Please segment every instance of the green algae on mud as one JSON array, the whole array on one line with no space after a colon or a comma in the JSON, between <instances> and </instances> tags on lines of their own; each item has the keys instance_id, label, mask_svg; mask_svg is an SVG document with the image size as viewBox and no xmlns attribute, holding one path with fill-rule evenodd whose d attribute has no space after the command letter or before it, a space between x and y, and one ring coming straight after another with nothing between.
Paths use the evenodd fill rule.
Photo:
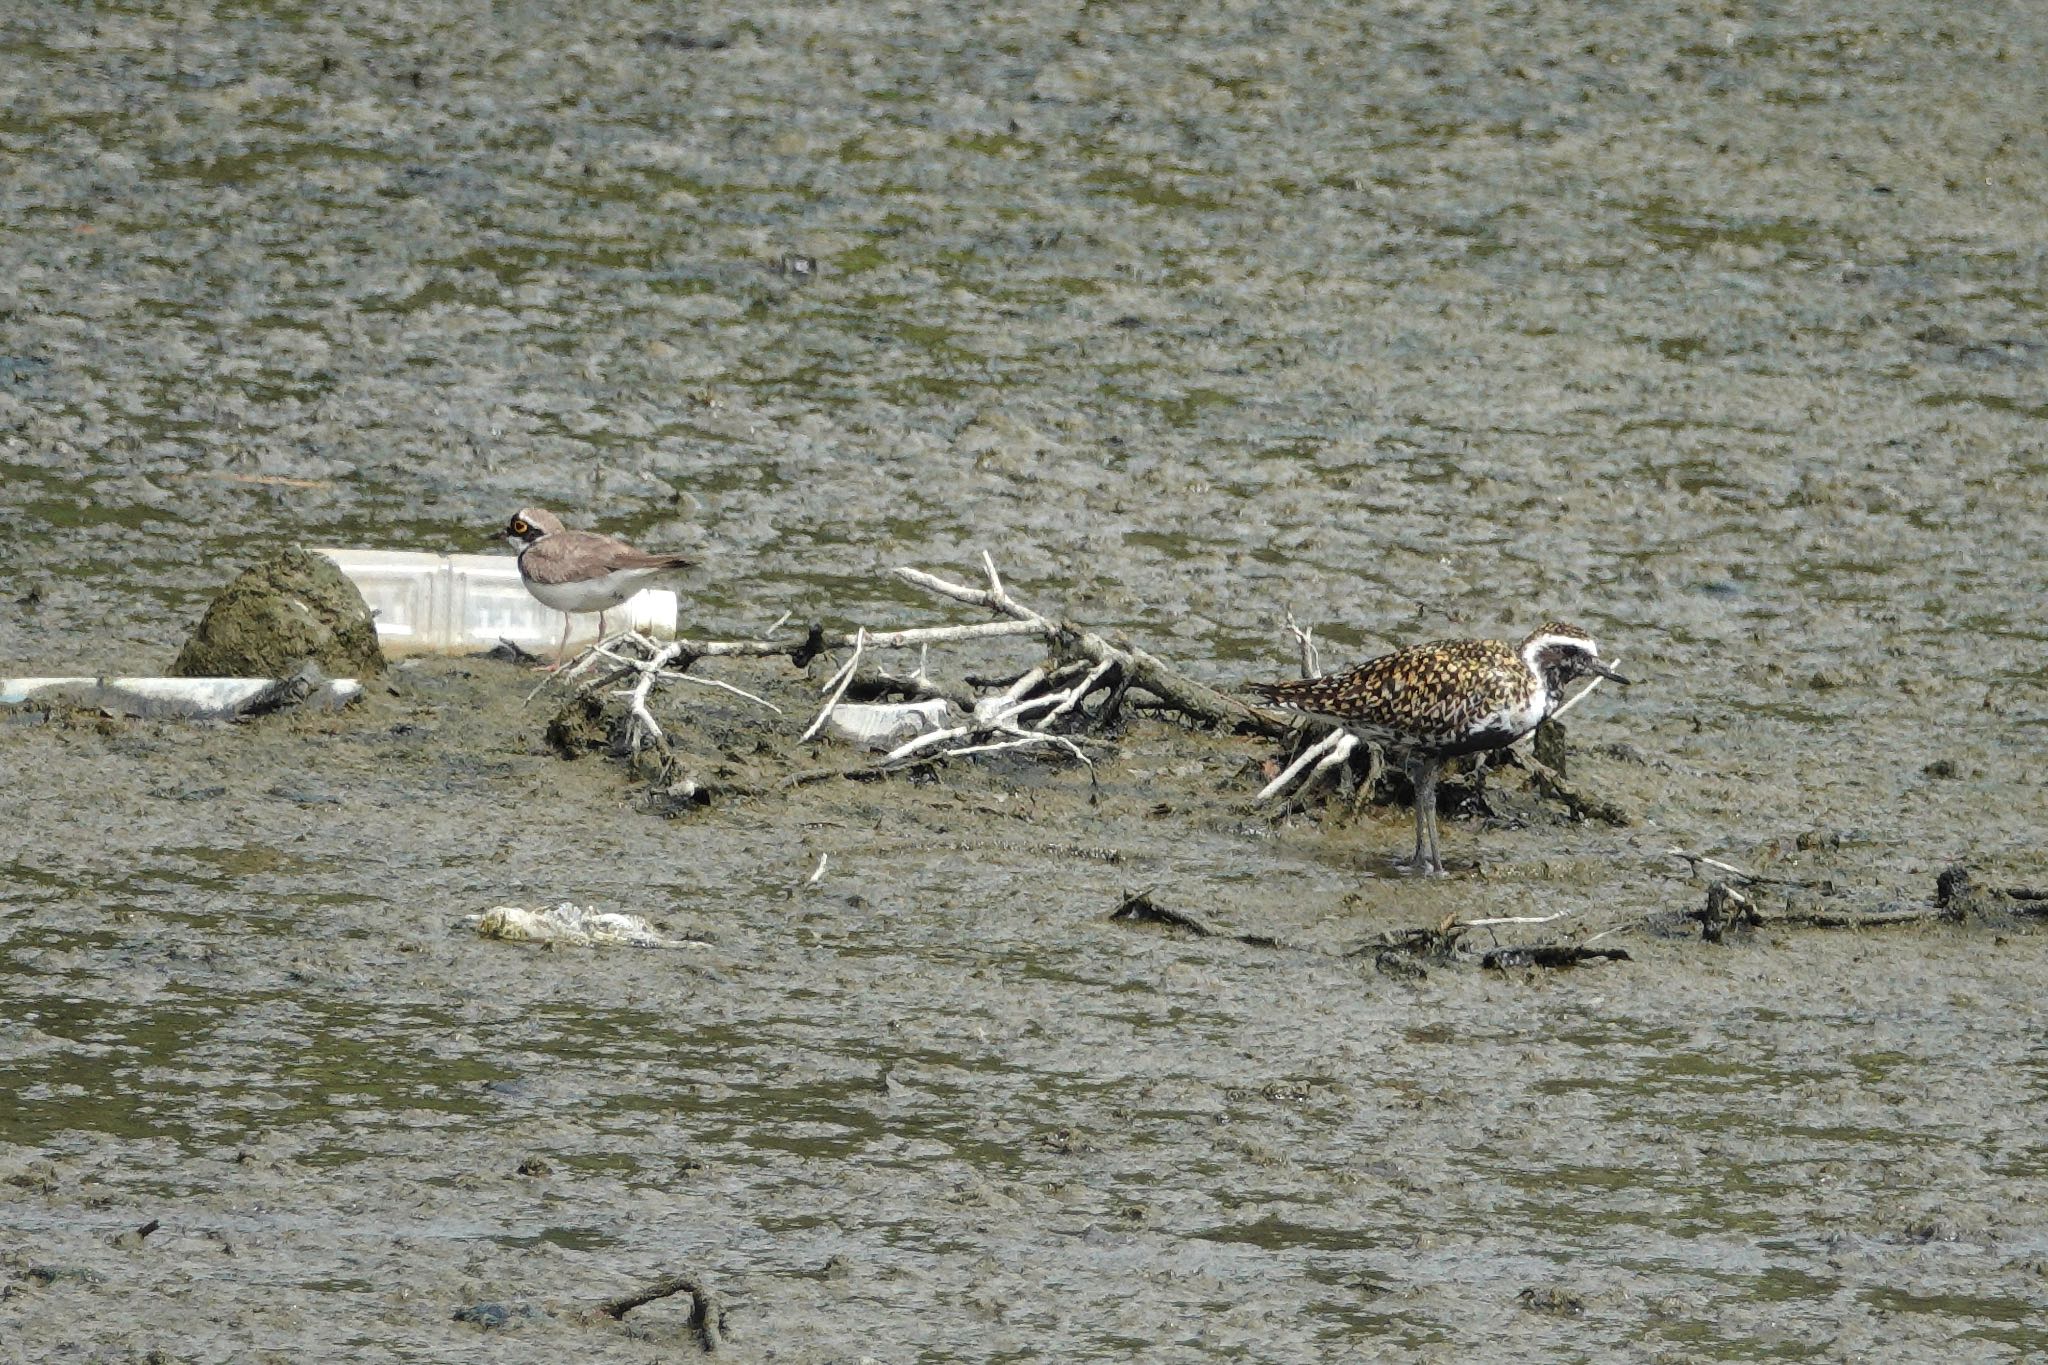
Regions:
<instances>
[{"instance_id":1,"label":"green algae on mud","mask_svg":"<svg viewBox=\"0 0 2048 1365\"><path fill-rule=\"evenodd\" d=\"M295 547L276 551L239 574L217 593L168 672L183 677L284 677L309 661L336 675L374 679L386 670L373 616L358 589L329 558L311 551Z\"/></svg>"}]
</instances>

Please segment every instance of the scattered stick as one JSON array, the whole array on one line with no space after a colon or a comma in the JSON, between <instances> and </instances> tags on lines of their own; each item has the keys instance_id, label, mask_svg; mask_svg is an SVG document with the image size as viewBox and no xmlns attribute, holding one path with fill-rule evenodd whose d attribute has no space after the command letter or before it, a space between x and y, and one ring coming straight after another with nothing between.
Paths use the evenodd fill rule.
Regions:
<instances>
[{"instance_id":1,"label":"scattered stick","mask_svg":"<svg viewBox=\"0 0 2048 1365\"><path fill-rule=\"evenodd\" d=\"M1300 673L1304 679L1320 675L1319 651L1313 637L1313 626L1301 626L1289 607L1284 614L1284 626L1295 638L1299 656Z\"/></svg>"},{"instance_id":2,"label":"scattered stick","mask_svg":"<svg viewBox=\"0 0 2048 1365\"><path fill-rule=\"evenodd\" d=\"M668 759L671 749L649 702L660 681L695 681L722 688L772 710L770 703L730 684L692 677L690 671L702 658L784 656L801 668L826 651L850 646L854 654L826 683L827 701L801 738L814 740L849 694L935 696L972 706L964 723L916 736L874 760L870 771L884 773L976 755L1043 748L1068 756L1093 771L1094 763L1083 746L1102 742L1087 735L1113 724L1125 703L1174 712L1197 724L1275 735L1286 734L1291 721L1279 711L1254 705L1187 678L1137 647L1026 606L1010 594L989 554L982 555L985 586L969 587L908 566L893 571L899 580L944 599L990 610L1001 620L890 630L857 627L852 635L829 634L815 622L801 635L775 636L786 615L761 639L711 641L683 639L662 643L630 631L586 649L558 678L586 697L602 694L625 700L628 715L621 747L634 754L649 746ZM1051 656L1047 664L1027 670L996 696L978 698L933 684L926 674L924 652L932 645L1033 637L1043 640ZM918 668L907 680L860 668L873 651L915 647L921 652ZM806 781L836 774L801 774Z\"/></svg>"},{"instance_id":3,"label":"scattered stick","mask_svg":"<svg viewBox=\"0 0 2048 1365\"><path fill-rule=\"evenodd\" d=\"M1155 923L1185 930L1199 938L1227 938L1255 947L1276 948L1283 945L1269 936L1244 934L1236 935L1223 934L1190 915L1158 904L1148 890L1127 896L1109 916L1109 920L1130 923Z\"/></svg>"},{"instance_id":4,"label":"scattered stick","mask_svg":"<svg viewBox=\"0 0 2048 1365\"><path fill-rule=\"evenodd\" d=\"M1676 847L1665 850L1667 855L1687 861L1694 876L1702 866L1727 873L1750 885L1774 885L1810 889L1818 885L1814 880L1772 877L1754 873L1727 862Z\"/></svg>"},{"instance_id":5,"label":"scattered stick","mask_svg":"<svg viewBox=\"0 0 2048 1365\"><path fill-rule=\"evenodd\" d=\"M1256 794L1254 802L1265 802L1292 786L1310 764L1315 765L1303 781L1304 793L1318 775L1347 761L1362 741L1351 731L1339 727L1333 729L1319 741L1303 749L1293 762Z\"/></svg>"},{"instance_id":6,"label":"scattered stick","mask_svg":"<svg viewBox=\"0 0 2048 1365\"><path fill-rule=\"evenodd\" d=\"M1200 921L1185 913L1160 906L1148 890L1128 895L1108 917L1114 921L1157 923L1186 930L1198 937L1213 937L1215 932Z\"/></svg>"},{"instance_id":7,"label":"scattered stick","mask_svg":"<svg viewBox=\"0 0 2048 1365\"><path fill-rule=\"evenodd\" d=\"M1441 929L1490 927L1504 925L1550 923L1577 913L1576 909L1568 909L1543 916L1510 916L1469 919L1448 918L1441 924Z\"/></svg>"},{"instance_id":8,"label":"scattered stick","mask_svg":"<svg viewBox=\"0 0 2048 1365\"><path fill-rule=\"evenodd\" d=\"M714 1293L704 1286L694 1274L681 1274L654 1282L642 1288L606 1301L598 1306L597 1311L616 1320L623 1320L626 1313L645 1304L687 1292L693 1302L689 1324L705 1354L715 1352L721 1344L723 1312Z\"/></svg>"},{"instance_id":9,"label":"scattered stick","mask_svg":"<svg viewBox=\"0 0 2048 1365\"><path fill-rule=\"evenodd\" d=\"M1148 705L1178 713L1199 724L1273 736L1285 735L1293 723L1287 713L1234 697L1186 677L1128 641L1110 638L1077 624L1042 615L1016 601L1004 587L989 555L982 556L989 586L975 589L914 568L900 566L894 572L902 581L936 595L1008 616L1008 623L1047 639L1056 659L1084 658L1095 664L1113 661L1122 691L1136 689L1148 695Z\"/></svg>"},{"instance_id":10,"label":"scattered stick","mask_svg":"<svg viewBox=\"0 0 2048 1365\"><path fill-rule=\"evenodd\" d=\"M111 1245L121 1250L133 1250L139 1248L148 1237L160 1230L161 1221L153 1218L147 1222L137 1227L121 1232L108 1239Z\"/></svg>"},{"instance_id":11,"label":"scattered stick","mask_svg":"<svg viewBox=\"0 0 2048 1365\"><path fill-rule=\"evenodd\" d=\"M799 742L809 742L821 731L840 702L854 678L867 643L866 631L862 628L857 630L852 656L825 686L831 694L817 717L799 738Z\"/></svg>"},{"instance_id":12,"label":"scattered stick","mask_svg":"<svg viewBox=\"0 0 2048 1365\"><path fill-rule=\"evenodd\" d=\"M1687 917L1699 923L1704 942L1722 943L1731 930L1748 932L1761 928L1790 927L1834 928L1877 928L1963 918L1958 906L1947 904L1912 906L1889 905L1875 909L1844 907L1817 908L1790 903L1781 909L1766 909L1752 897L1722 880L1709 885L1703 908L1687 912Z\"/></svg>"},{"instance_id":13,"label":"scattered stick","mask_svg":"<svg viewBox=\"0 0 2048 1365\"><path fill-rule=\"evenodd\" d=\"M1584 687L1561 703L1546 719L1555 720L1572 709L1598 688L1605 679L1600 676L1595 676ZM1535 730L1533 729L1518 739L1509 747L1533 746ZM1617 656L1609 662L1609 666L1618 668L1621 662L1621 657Z\"/></svg>"}]
</instances>

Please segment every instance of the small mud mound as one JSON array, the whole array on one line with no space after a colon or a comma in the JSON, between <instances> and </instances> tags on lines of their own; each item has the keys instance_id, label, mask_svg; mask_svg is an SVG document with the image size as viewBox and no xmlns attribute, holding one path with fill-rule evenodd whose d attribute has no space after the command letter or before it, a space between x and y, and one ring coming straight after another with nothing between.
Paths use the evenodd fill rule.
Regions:
<instances>
[{"instance_id":1,"label":"small mud mound","mask_svg":"<svg viewBox=\"0 0 2048 1365\"><path fill-rule=\"evenodd\" d=\"M217 595L169 671L176 676L282 677L311 660L332 675L365 678L382 674L385 666L371 613L358 590L329 559L293 546L243 572Z\"/></svg>"}]
</instances>

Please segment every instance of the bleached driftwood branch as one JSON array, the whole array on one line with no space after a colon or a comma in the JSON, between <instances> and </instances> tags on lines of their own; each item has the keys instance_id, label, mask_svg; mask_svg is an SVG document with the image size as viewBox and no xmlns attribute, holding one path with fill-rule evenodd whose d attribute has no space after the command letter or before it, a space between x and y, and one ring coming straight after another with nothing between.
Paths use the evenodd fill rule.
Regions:
<instances>
[{"instance_id":1,"label":"bleached driftwood branch","mask_svg":"<svg viewBox=\"0 0 2048 1365\"><path fill-rule=\"evenodd\" d=\"M669 752L666 736L647 703L653 689L660 682L686 683L728 691L780 715L780 710L770 702L732 684L713 679L700 678L668 665L670 647L637 632L629 631L590 646L562 676L566 680L576 679L601 661L614 665L610 672L582 684L585 692L600 691L631 675L637 675L632 685L609 694L627 700L629 719L624 743L629 752L636 754L648 746L665 755Z\"/></svg>"},{"instance_id":2,"label":"bleached driftwood branch","mask_svg":"<svg viewBox=\"0 0 2048 1365\"><path fill-rule=\"evenodd\" d=\"M817 717L800 737L800 742L807 742L816 736L825 726L853 680L867 643L866 631L862 628L856 632L852 656L826 684L825 689L830 695Z\"/></svg>"},{"instance_id":3,"label":"bleached driftwood branch","mask_svg":"<svg viewBox=\"0 0 2048 1365\"><path fill-rule=\"evenodd\" d=\"M1285 712L1224 693L1179 673L1146 651L1117 636L1107 636L1079 624L1043 614L1021 604L1004 587L990 555L982 558L989 585L981 589L959 584L915 568L899 567L894 574L905 582L936 595L999 613L1015 626L1046 638L1056 660L1085 659L1096 665L1110 665L1097 685L1114 687L1113 705L1120 704L1131 691L1142 695L1142 703L1182 714L1199 723L1272 736L1286 734L1292 722Z\"/></svg>"},{"instance_id":4,"label":"bleached driftwood branch","mask_svg":"<svg viewBox=\"0 0 2048 1365\"><path fill-rule=\"evenodd\" d=\"M1000 620L835 634L814 623L803 634L778 634L786 615L763 638L726 640L679 639L663 643L629 631L591 646L557 679L575 683L583 696L604 694L625 700L628 714L624 748L670 750L649 703L655 687L664 682L717 686L774 710L768 702L729 684L694 676L690 671L704 658L785 658L802 668L827 651L851 648L852 656L823 687L828 700L801 738L814 739L846 698L901 692L918 698L941 697L967 714L961 723L917 736L875 759L874 769L886 771L980 753L1047 747L1092 765L1075 733L1109 724L1127 703L1174 712L1201 724L1278 736L1290 729L1290 717L1190 679L1128 641L1029 607L1010 594L989 554L982 555L986 586L969 586L908 566L894 570L896 578L940 598L994 612ZM976 697L969 689L933 682L921 664L906 678L862 666L877 651L1033 636L1045 642L1051 657L1045 666L1028 671L995 697Z\"/></svg>"},{"instance_id":5,"label":"bleached driftwood branch","mask_svg":"<svg viewBox=\"0 0 2048 1365\"><path fill-rule=\"evenodd\" d=\"M1299 656L1301 677L1308 678L1316 676L1321 672L1318 647L1314 641L1314 625L1302 626L1294 616L1289 607L1284 614L1284 626L1296 640Z\"/></svg>"},{"instance_id":6,"label":"bleached driftwood branch","mask_svg":"<svg viewBox=\"0 0 2048 1365\"><path fill-rule=\"evenodd\" d=\"M1289 789L1308 770L1303 785L1308 786L1319 774L1345 763L1362 742L1357 735L1346 729L1334 728L1317 742L1304 748L1299 755L1255 796L1255 802L1264 802Z\"/></svg>"}]
</instances>

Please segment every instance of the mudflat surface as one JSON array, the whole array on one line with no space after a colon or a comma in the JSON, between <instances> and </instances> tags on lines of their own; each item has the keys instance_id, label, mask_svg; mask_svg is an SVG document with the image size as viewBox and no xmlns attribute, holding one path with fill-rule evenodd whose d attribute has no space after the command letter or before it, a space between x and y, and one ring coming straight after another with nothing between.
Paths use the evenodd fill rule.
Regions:
<instances>
[{"instance_id":1,"label":"mudflat surface","mask_svg":"<svg viewBox=\"0 0 2048 1365\"><path fill-rule=\"evenodd\" d=\"M1573 713L1573 776L1630 810L1630 826L1446 819L1446 882L1393 877L1408 812L1274 817L1249 805L1273 745L1140 721L1097 771L1004 759L923 781L775 788L790 767L856 759L794 745L819 681L767 664L704 666L783 705L781 718L691 690L663 714L729 771L730 799L663 820L622 765L548 754L529 673L482 659L402 666L356 712L231 727L0 716L11 807L0 842L0 1360L679 1359L695 1351L681 1298L592 1321L597 1302L689 1269L727 1308L726 1356L780 1360L2027 1360L2048 1352L2043 936L2022 922L1698 941L1671 926L1704 895L1671 846L1833 886L1860 904L1923 904L1951 862L1994 884L2044 884L2042 576L2048 479L2047 13L2020 3L1947 11L1880 3L1749 10L1666 6L751 7L493 6L16 7L0 20L0 532L0 674L160 671L222 582L284 542L466 551L527 502L709 563L682 583L694 634L751 634L787 612L849 628L961 619L885 576L898 563L968 577L987 548L1020 598L1129 635L1217 686L1292 670L1283 610L1319 624L1331 664L1413 640L1581 622L1644 683ZM1562 972L1388 974L1349 948L1389 929L1556 912L1618 933L1632 960ZM647 914L707 947L548 951L476 939L464 914L565 900ZM1225 932L1209 939L1107 919L1141 889ZM1028 664L1023 646L934 654L952 675Z\"/></svg>"}]
</instances>

